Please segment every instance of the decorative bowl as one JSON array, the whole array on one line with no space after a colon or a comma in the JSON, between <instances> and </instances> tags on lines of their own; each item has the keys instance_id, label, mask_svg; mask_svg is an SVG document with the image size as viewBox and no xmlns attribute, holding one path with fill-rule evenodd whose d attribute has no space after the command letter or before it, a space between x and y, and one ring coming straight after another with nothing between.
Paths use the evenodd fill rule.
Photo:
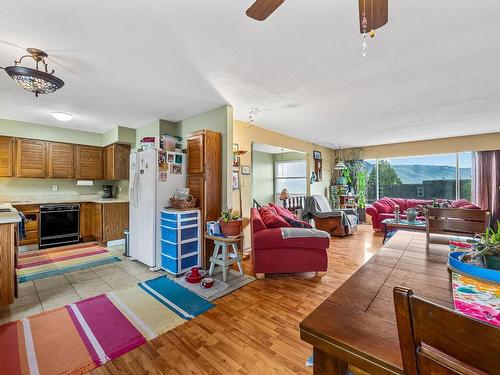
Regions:
<instances>
[{"instance_id":1,"label":"decorative bowl","mask_svg":"<svg viewBox=\"0 0 500 375\"><path fill-rule=\"evenodd\" d=\"M201 282L201 286L206 289L211 288L214 284L215 280L207 277L208 278L204 278Z\"/></svg>"}]
</instances>

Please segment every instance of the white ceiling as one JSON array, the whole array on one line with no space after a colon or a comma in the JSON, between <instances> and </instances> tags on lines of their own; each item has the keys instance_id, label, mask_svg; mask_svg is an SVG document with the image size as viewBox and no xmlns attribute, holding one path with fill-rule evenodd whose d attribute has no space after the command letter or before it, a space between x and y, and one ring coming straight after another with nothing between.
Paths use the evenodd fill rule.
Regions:
<instances>
[{"instance_id":1,"label":"white ceiling","mask_svg":"<svg viewBox=\"0 0 500 375\"><path fill-rule=\"evenodd\" d=\"M236 118L246 120L251 107L262 108L255 121L261 126L296 137L331 146L366 145L500 131L500 35L497 25L500 18L500 0L423 0L389 1L389 23L377 32L375 39L369 41L368 56L362 58L356 0L288 0L264 23L248 19L244 13L252 0L126 0L86 1L48 0L40 1L16 0L14 8L2 0L5 11L0 17L0 66L8 66L23 53L22 47L44 48L50 55L51 65L67 84L58 93L37 98L23 91L4 73L0 71L0 117L101 132L118 125L138 127L158 118L176 121L226 103L233 105ZM49 113L54 110L72 112L75 120L63 124L51 118Z\"/></svg>"}]
</instances>

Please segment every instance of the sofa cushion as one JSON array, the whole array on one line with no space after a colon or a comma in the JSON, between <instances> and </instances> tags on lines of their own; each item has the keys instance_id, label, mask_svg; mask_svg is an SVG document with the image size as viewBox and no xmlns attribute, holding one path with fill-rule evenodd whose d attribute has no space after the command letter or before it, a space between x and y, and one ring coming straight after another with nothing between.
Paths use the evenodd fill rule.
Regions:
<instances>
[{"instance_id":1,"label":"sofa cushion","mask_svg":"<svg viewBox=\"0 0 500 375\"><path fill-rule=\"evenodd\" d=\"M276 213L276 211L271 207L263 206L265 207L263 207L259 209L260 216L261 216L263 221L267 228L272 228L291 227L291 226L286 220Z\"/></svg>"},{"instance_id":2,"label":"sofa cushion","mask_svg":"<svg viewBox=\"0 0 500 375\"><path fill-rule=\"evenodd\" d=\"M376 208L379 213L393 213L395 204L390 200L386 198L379 199L381 200L376 201L371 205Z\"/></svg>"},{"instance_id":3,"label":"sofa cushion","mask_svg":"<svg viewBox=\"0 0 500 375\"><path fill-rule=\"evenodd\" d=\"M293 219L298 220L297 216L295 215L287 209L283 207L276 205L272 203L269 203L269 206L273 208L276 212L276 213L284 218L288 217L289 218Z\"/></svg>"},{"instance_id":4,"label":"sofa cushion","mask_svg":"<svg viewBox=\"0 0 500 375\"><path fill-rule=\"evenodd\" d=\"M253 233L263 230L267 229L267 228L258 211L256 208L251 208L251 225Z\"/></svg>"},{"instance_id":5,"label":"sofa cushion","mask_svg":"<svg viewBox=\"0 0 500 375\"><path fill-rule=\"evenodd\" d=\"M330 242L328 238L312 237L288 238L284 239L280 228L274 228L254 233L254 243L253 241L254 250L265 249L282 249L285 251L290 248L317 249L317 251L321 251L325 252L328 247Z\"/></svg>"}]
</instances>

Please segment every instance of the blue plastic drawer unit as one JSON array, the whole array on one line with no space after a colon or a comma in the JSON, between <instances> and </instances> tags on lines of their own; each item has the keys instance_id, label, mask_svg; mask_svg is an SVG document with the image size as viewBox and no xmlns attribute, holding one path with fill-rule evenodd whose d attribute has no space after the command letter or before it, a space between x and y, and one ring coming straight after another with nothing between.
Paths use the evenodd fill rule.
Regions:
<instances>
[{"instance_id":1,"label":"blue plastic drawer unit","mask_svg":"<svg viewBox=\"0 0 500 375\"><path fill-rule=\"evenodd\" d=\"M175 275L179 275L184 273L193 267L200 266L201 237L200 210L181 211L170 209L166 209L161 212L161 247L162 269Z\"/></svg>"}]
</instances>

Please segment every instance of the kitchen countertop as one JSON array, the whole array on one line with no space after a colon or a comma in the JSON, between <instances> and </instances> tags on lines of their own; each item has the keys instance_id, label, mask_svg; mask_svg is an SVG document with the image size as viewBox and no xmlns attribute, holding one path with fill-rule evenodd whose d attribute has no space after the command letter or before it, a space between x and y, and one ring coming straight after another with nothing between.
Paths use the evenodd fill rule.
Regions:
<instances>
[{"instance_id":1,"label":"kitchen countertop","mask_svg":"<svg viewBox=\"0 0 500 375\"><path fill-rule=\"evenodd\" d=\"M0 212L0 224L8 224L20 222L21 220L17 210L13 208L11 204L7 203L3 203L5 204L0 204L0 208L4 209L5 208L10 209L10 212Z\"/></svg>"},{"instance_id":2,"label":"kitchen countertop","mask_svg":"<svg viewBox=\"0 0 500 375\"><path fill-rule=\"evenodd\" d=\"M23 205L32 204L36 205L41 204L49 204L72 203L100 203L104 204L117 203L127 203L129 202L128 198L120 198L104 199L100 198L76 197L59 198L37 198L22 200L10 200L9 203L13 205Z\"/></svg>"}]
</instances>

